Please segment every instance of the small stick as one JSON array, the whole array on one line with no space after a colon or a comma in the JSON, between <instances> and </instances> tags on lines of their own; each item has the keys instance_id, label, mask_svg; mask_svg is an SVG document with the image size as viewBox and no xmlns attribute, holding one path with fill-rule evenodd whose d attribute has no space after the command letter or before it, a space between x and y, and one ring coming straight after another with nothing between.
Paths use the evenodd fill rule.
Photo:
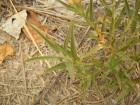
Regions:
<instances>
[{"instance_id":1,"label":"small stick","mask_svg":"<svg viewBox=\"0 0 140 105\"><path fill-rule=\"evenodd\" d=\"M87 39L87 35L89 34L87 34L89 31L91 27L89 26L86 31L85 34L84 34L82 39L78 46L78 50L80 48L85 40L86 37Z\"/></svg>"}]
</instances>

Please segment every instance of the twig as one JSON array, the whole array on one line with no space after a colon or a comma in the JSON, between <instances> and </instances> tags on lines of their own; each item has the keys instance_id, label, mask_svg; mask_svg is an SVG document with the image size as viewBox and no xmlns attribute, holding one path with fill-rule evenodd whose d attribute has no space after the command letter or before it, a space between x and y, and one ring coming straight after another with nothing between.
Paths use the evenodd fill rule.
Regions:
<instances>
[{"instance_id":1,"label":"twig","mask_svg":"<svg viewBox=\"0 0 140 105\"><path fill-rule=\"evenodd\" d=\"M84 35L83 36L83 37L78 46L78 48L79 50L85 40L85 38L86 38L88 34L87 34L89 31L91 27L89 26L86 31Z\"/></svg>"}]
</instances>

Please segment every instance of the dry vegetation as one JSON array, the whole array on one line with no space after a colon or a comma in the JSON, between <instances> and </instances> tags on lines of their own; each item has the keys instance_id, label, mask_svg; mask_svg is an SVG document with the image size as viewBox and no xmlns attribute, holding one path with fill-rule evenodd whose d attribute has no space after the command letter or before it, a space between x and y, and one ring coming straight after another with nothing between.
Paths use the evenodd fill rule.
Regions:
<instances>
[{"instance_id":1,"label":"dry vegetation","mask_svg":"<svg viewBox=\"0 0 140 105\"><path fill-rule=\"evenodd\" d=\"M11 45L15 49L16 53L14 57L7 57L1 65L0 63L0 105L139 105L140 103L139 98L140 100L140 86L139 81L140 73L140 66L139 61L131 63L132 62L124 62L121 66L125 65L126 68L135 69L131 73L131 78L136 79L136 83L138 81L135 85L135 90L128 93L123 99L118 102L115 100L119 93L121 89L107 90L102 86L101 94L104 96L101 98L96 89L89 86L85 93L83 90L82 92L80 80L84 78L78 78L78 75L72 82L68 72L65 69L47 74L44 74L43 71L59 63L58 59L57 61L48 60L41 60L25 63L24 61L35 56L46 55L53 56L57 54L46 42L37 43L37 46L33 39L33 41L29 40L22 32L18 40L17 40L1 30L0 31L0 37L6 34L7 38L7 42L6 43ZM39 21L44 25L47 25L48 29L48 34L52 36L59 45L63 45L66 37L69 31L69 24L71 20L80 21L85 21L82 17L75 13L68 10L57 2L53 2L53 0L11 0L18 12L24 9L28 11L34 11L38 16ZM78 46L78 51L77 51L79 55L84 53L88 51L99 42L93 40L98 36L92 37L95 32L90 25L76 24L75 27L75 35ZM15 11L9 0L0 0L0 26L8 18L15 13ZM101 17L104 16L104 6L99 2L93 1L94 5L93 12L95 16L95 20L102 22ZM109 52L100 52L93 55L95 58L100 59L98 55L102 56L101 59L105 60L102 55L109 56ZM105 81L102 80L103 73L100 73L96 80L99 81L98 84L100 87ZM130 48L128 52L132 54L135 50L139 55L140 50L137 44L134 48ZM82 0L82 5L85 9L91 0ZM131 0L128 0L131 8L133 8L135 3ZM120 31L124 30L119 27L120 29L116 34L120 35ZM117 10L122 9L121 5L123 5L123 2ZM83 59L88 62L89 58ZM140 36L138 33L136 38L139 38ZM113 75L109 75L109 79ZM112 81L116 81L113 78ZM93 67L89 69L94 69ZM56 28L55 30L52 28ZM38 48L37 50L36 45Z\"/></svg>"}]
</instances>

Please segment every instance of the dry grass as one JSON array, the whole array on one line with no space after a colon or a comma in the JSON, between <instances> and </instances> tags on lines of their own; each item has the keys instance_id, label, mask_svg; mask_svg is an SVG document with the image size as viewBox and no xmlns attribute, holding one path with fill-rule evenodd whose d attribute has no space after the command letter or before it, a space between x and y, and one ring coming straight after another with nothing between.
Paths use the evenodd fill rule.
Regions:
<instances>
[{"instance_id":1,"label":"dry grass","mask_svg":"<svg viewBox=\"0 0 140 105\"><path fill-rule=\"evenodd\" d=\"M58 75L52 74L46 75L42 74L43 70L48 68L47 64L43 61L37 61L29 63L23 63L23 61L31 57L40 55L38 51L34 45L30 40L26 39L24 35L21 35L20 39L16 40L12 37L7 43L14 47L16 53L15 57L9 57L5 60L3 64L0 65L0 105L100 105L104 103L104 105L110 104L111 105L115 105L113 98L117 92L112 92L112 95L106 97L105 99L98 101L99 96L93 92L97 90L90 90L87 96L87 100L83 100L83 94L80 90L79 83L78 79L71 84L67 71L60 71L56 73ZM56 41L60 44L62 44L67 33L68 29L64 26L72 19L80 20L81 18L77 15L75 15L71 12L69 12L62 7L60 9L60 5L56 5L48 3L47 0L36 0L32 6L32 2L23 4L25 6L19 6L18 3L14 3L17 10L25 9L28 10L32 10L38 13L43 19L41 24L46 24L49 26L47 27L56 26L58 31L53 31L49 30L49 34L53 35L57 39ZM86 34L92 31L87 27L77 25L76 30L76 37L81 46L83 42L81 39L86 36ZM122 105L140 105L135 103L139 103L140 94L136 95L130 93L128 97L119 104ZM38 45L42 53L43 54L52 55L56 54L44 43ZM95 44L91 40L87 40L79 50L79 54L80 53L90 50L88 49ZM8 1L6 2L8 3L0 2L0 6L1 5L7 6L4 8L9 10L5 12L7 15L12 11L12 7ZM134 75L135 77L138 76L140 71L139 64L137 64L136 71ZM48 61L51 66L55 65L57 62ZM104 7L99 7L95 9L95 13ZM7 16L0 13L0 18L4 18ZM140 90L140 85L137 85L138 91ZM85 6L88 1L89 0L85 0ZM27 6L28 3L28 8Z\"/></svg>"}]
</instances>

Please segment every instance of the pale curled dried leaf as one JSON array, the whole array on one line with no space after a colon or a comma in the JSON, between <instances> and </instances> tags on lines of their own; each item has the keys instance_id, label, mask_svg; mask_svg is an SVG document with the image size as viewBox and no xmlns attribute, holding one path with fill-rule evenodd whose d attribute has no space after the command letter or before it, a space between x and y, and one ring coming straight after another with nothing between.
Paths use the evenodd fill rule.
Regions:
<instances>
[{"instance_id":1,"label":"pale curled dried leaf","mask_svg":"<svg viewBox=\"0 0 140 105\"><path fill-rule=\"evenodd\" d=\"M1 29L6 32L10 35L16 38L17 39L19 39L19 36L21 32L21 28L23 28L23 25L20 20L18 15L16 14L12 16L4 23L2 25L0 28ZM19 14L24 21L26 20L27 16L26 10L22 10L24 11L19 12Z\"/></svg>"}]
</instances>

